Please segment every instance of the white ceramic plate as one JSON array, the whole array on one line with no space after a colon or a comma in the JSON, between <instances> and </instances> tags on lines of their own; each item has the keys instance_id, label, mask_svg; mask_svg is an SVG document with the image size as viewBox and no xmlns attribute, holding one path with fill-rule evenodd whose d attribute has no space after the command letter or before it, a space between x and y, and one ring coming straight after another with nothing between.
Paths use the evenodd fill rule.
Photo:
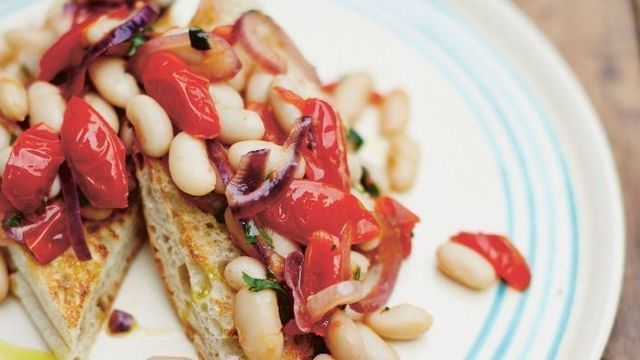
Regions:
<instances>
[{"instance_id":1,"label":"white ceramic plate","mask_svg":"<svg viewBox=\"0 0 640 360\"><path fill-rule=\"evenodd\" d=\"M398 86L406 88L413 98L413 119L409 131L422 144L422 166L416 190L401 199L424 219L417 229L413 254L402 270L391 304L406 302L417 303L432 312L436 320L432 329L422 340L393 344L404 359L447 358L599 358L606 342L615 313L622 278L624 238L621 198L611 154L595 113L573 75L543 37L506 1L381 0L303 1L269 1L265 9L282 24L319 69L323 79L330 80L349 70L372 71L381 90ZM126 337L109 337L104 331L98 336L91 359L141 359L154 354L196 356L171 310L147 249L134 262L114 306L134 314L141 327ZM520 294L501 285L481 293L472 292L444 278L434 267L434 249L451 235L462 229L507 233L527 257L534 273L529 291ZM44 349L43 343L17 302L11 299L0 306L0 340L23 347ZM42 1L5 0L0 5L1 27L29 24L45 9ZM380 152L369 144L370 155Z\"/></svg>"}]
</instances>

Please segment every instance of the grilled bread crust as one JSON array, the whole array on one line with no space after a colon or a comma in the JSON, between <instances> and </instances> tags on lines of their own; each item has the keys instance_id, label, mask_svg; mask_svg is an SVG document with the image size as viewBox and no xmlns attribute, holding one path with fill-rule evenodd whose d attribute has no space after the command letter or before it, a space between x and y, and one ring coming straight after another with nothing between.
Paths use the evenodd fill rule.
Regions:
<instances>
[{"instance_id":1,"label":"grilled bread crust","mask_svg":"<svg viewBox=\"0 0 640 360\"><path fill-rule=\"evenodd\" d=\"M140 204L135 204L123 211L119 211L106 220L86 222L85 227L88 245L94 258L90 261L79 262L71 249L46 265L40 265L24 246L14 243L8 247L14 269L11 278L13 292L20 300L47 343L59 359L86 359L103 321L108 315L114 298L133 258L142 244L145 234Z\"/></svg>"},{"instance_id":2,"label":"grilled bread crust","mask_svg":"<svg viewBox=\"0 0 640 360\"><path fill-rule=\"evenodd\" d=\"M233 292L223 279L223 270L228 261L243 254L231 243L225 224L219 224L213 216L202 211L185 200L173 183L163 161L145 157L138 164L137 174L141 187L147 228L155 259L173 304L187 335L193 342L201 358L206 359L215 359L244 358L239 342L233 319ZM300 336L286 339L284 359L309 359L313 357L313 345L308 337Z\"/></svg>"}]
</instances>

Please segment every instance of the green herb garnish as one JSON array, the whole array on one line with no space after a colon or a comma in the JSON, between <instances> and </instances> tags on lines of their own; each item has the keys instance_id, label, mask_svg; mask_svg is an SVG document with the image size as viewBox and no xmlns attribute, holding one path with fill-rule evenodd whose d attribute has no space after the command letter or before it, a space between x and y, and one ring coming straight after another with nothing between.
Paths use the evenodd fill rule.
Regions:
<instances>
[{"instance_id":1,"label":"green herb garnish","mask_svg":"<svg viewBox=\"0 0 640 360\"><path fill-rule=\"evenodd\" d=\"M258 226L258 229L260 234L264 240L269 246L273 248L274 247L273 243L273 239L265 228Z\"/></svg>"},{"instance_id":2,"label":"green herb garnish","mask_svg":"<svg viewBox=\"0 0 640 360\"><path fill-rule=\"evenodd\" d=\"M363 172L361 177L360 182L363 188L367 193L373 197L377 197L380 196L380 191L378 187L373 180L368 170L364 167L363 168Z\"/></svg>"},{"instance_id":3,"label":"green herb garnish","mask_svg":"<svg viewBox=\"0 0 640 360\"><path fill-rule=\"evenodd\" d=\"M17 134L13 133L12 133L10 137L9 145L13 145L17 139L18 138Z\"/></svg>"},{"instance_id":4,"label":"green herb garnish","mask_svg":"<svg viewBox=\"0 0 640 360\"><path fill-rule=\"evenodd\" d=\"M131 40L130 46L129 47L127 51L127 56L130 57L134 56L136 53L138 48L148 41L148 36L147 38L146 32L150 30L149 28L145 28L144 30L141 30L135 33Z\"/></svg>"},{"instance_id":5,"label":"green herb garnish","mask_svg":"<svg viewBox=\"0 0 640 360\"><path fill-rule=\"evenodd\" d=\"M10 215L4 222L4 226L8 228L18 227L21 225L21 221L24 219L24 215L20 212L16 211Z\"/></svg>"},{"instance_id":6,"label":"green herb garnish","mask_svg":"<svg viewBox=\"0 0 640 360\"><path fill-rule=\"evenodd\" d=\"M349 143L354 151L358 151L363 145L364 144L364 140L358 132L351 128L347 130L347 139Z\"/></svg>"},{"instance_id":7,"label":"green herb garnish","mask_svg":"<svg viewBox=\"0 0 640 360\"><path fill-rule=\"evenodd\" d=\"M243 273L243 280L249 287L249 291L256 292L261 291L267 289L271 289L285 293L285 292L281 285L275 281L267 279L262 279L254 278L244 272Z\"/></svg>"},{"instance_id":8,"label":"green herb garnish","mask_svg":"<svg viewBox=\"0 0 640 360\"><path fill-rule=\"evenodd\" d=\"M362 267L358 266L354 274L353 275L353 279L357 281L360 280L361 276L361 268Z\"/></svg>"},{"instance_id":9,"label":"green herb garnish","mask_svg":"<svg viewBox=\"0 0 640 360\"><path fill-rule=\"evenodd\" d=\"M191 47L197 50L204 51L210 50L211 48L210 44L208 39L209 37L208 33L197 27L193 27L189 29L189 35Z\"/></svg>"},{"instance_id":10,"label":"green herb garnish","mask_svg":"<svg viewBox=\"0 0 640 360\"><path fill-rule=\"evenodd\" d=\"M258 239L258 236L259 232L256 228L255 224L251 221L241 221L241 223L243 227L245 238L245 242L248 244L252 245L256 243Z\"/></svg>"}]
</instances>

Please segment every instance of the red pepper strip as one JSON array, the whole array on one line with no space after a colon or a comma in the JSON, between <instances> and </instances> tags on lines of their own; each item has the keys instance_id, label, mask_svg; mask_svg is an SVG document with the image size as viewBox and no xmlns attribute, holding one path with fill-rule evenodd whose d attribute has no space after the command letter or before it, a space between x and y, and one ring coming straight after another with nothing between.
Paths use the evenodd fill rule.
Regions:
<instances>
[{"instance_id":1,"label":"red pepper strip","mask_svg":"<svg viewBox=\"0 0 640 360\"><path fill-rule=\"evenodd\" d=\"M367 278L373 273L379 272L379 277L375 285L366 297L356 303L349 305L356 311L363 313L370 313L378 310L386 304L392 292L395 285L403 258L403 243L410 241L411 233L413 226L399 227L396 225L405 223L404 219L398 217L398 213L393 210L396 206L392 205L395 201L387 197L381 197L376 200L376 212L379 217L382 228L382 235L380 244L372 255L373 258L372 265Z\"/></svg>"},{"instance_id":2,"label":"red pepper strip","mask_svg":"<svg viewBox=\"0 0 640 360\"><path fill-rule=\"evenodd\" d=\"M84 230L80 213L80 208L78 192L76 183L70 170L65 162L60 168L60 177L62 185L62 192L65 208L67 237L76 256L81 261L87 261L93 259L87 244Z\"/></svg>"},{"instance_id":3,"label":"red pepper strip","mask_svg":"<svg viewBox=\"0 0 640 360\"><path fill-rule=\"evenodd\" d=\"M348 223L345 228L341 237L339 238L324 231L317 231L312 234L305 250L303 266L302 292L306 298L324 289L329 286L351 278L350 270L349 253L351 246L351 229Z\"/></svg>"},{"instance_id":4,"label":"red pepper strip","mask_svg":"<svg viewBox=\"0 0 640 360\"><path fill-rule=\"evenodd\" d=\"M376 211L384 213L387 220L394 229L400 231L400 238L403 252L403 258L407 258L411 253L413 236L412 233L415 224L419 222L420 218L401 204L393 199L386 197L379 200L377 204L378 210Z\"/></svg>"},{"instance_id":5,"label":"red pepper strip","mask_svg":"<svg viewBox=\"0 0 640 360\"><path fill-rule=\"evenodd\" d=\"M282 97L284 101L289 103L295 106L301 110L304 108L305 104L305 100L293 92L285 88L281 87L274 87L273 89Z\"/></svg>"},{"instance_id":6,"label":"red pepper strip","mask_svg":"<svg viewBox=\"0 0 640 360\"><path fill-rule=\"evenodd\" d=\"M35 212L45 201L60 165L64 160L61 142L55 132L42 123L27 130L15 141L5 168L2 185L2 192L15 208L26 214Z\"/></svg>"},{"instance_id":7,"label":"red pepper strip","mask_svg":"<svg viewBox=\"0 0 640 360\"><path fill-rule=\"evenodd\" d=\"M39 214L28 215L24 220L29 224L18 228L11 228L10 233L13 238L24 243L40 264L44 265L50 262L66 251L70 245L68 237L66 235L66 222L62 203L58 201L46 206L43 212Z\"/></svg>"},{"instance_id":8,"label":"red pepper strip","mask_svg":"<svg viewBox=\"0 0 640 360\"><path fill-rule=\"evenodd\" d=\"M523 291L527 289L531 280L531 273L525 259L521 254L505 236L478 233L478 234L462 232L451 238L451 241L467 246L477 252L488 260L493 266L497 274L510 286L518 290Z\"/></svg>"},{"instance_id":9,"label":"red pepper strip","mask_svg":"<svg viewBox=\"0 0 640 360\"><path fill-rule=\"evenodd\" d=\"M100 114L81 98L73 97L67 106L61 131L63 148L65 154L78 185L92 206L100 208L126 208L128 204L128 179L125 160L126 154L125 149L118 136Z\"/></svg>"},{"instance_id":10,"label":"red pepper strip","mask_svg":"<svg viewBox=\"0 0 640 360\"><path fill-rule=\"evenodd\" d=\"M265 133L262 139L263 140L275 143L281 146L286 140L286 135L281 129L277 123L273 114L269 107L265 105L253 102L248 102L245 109L258 113L262 120L265 128Z\"/></svg>"},{"instance_id":11,"label":"red pepper strip","mask_svg":"<svg viewBox=\"0 0 640 360\"><path fill-rule=\"evenodd\" d=\"M142 81L148 94L156 100L167 112L177 127L193 136L204 139L213 139L219 135L220 127L218 115L208 90L209 80L190 71L185 62L176 55L168 52L159 52L150 55L146 61L142 76Z\"/></svg>"},{"instance_id":12,"label":"red pepper strip","mask_svg":"<svg viewBox=\"0 0 640 360\"><path fill-rule=\"evenodd\" d=\"M278 202L268 207L259 217L264 224L280 233L305 245L309 237L316 231L325 231L338 237L346 223L351 222L355 227L355 233L353 237L353 244L359 244L375 238L380 232L380 228L376 220L370 212L366 210L357 198L351 194L329 185L309 180L293 180L284 194L279 198Z\"/></svg>"},{"instance_id":13,"label":"red pepper strip","mask_svg":"<svg viewBox=\"0 0 640 360\"><path fill-rule=\"evenodd\" d=\"M62 71L71 67L78 66L82 61L85 51L83 47L84 39L84 29L91 24L96 21L97 17L92 17L78 24L74 24L69 31L65 34L45 52L40 61L40 70L39 79L45 81L50 81L54 79L56 75Z\"/></svg>"},{"instance_id":14,"label":"red pepper strip","mask_svg":"<svg viewBox=\"0 0 640 360\"><path fill-rule=\"evenodd\" d=\"M306 116L311 116L313 120L310 132L308 146L303 149L303 155L307 163L306 174L308 179L322 182L333 185L345 191L350 190L350 178L347 160L347 150L346 137L342 123L337 113L332 106L322 100L316 99L307 99L301 112Z\"/></svg>"}]
</instances>

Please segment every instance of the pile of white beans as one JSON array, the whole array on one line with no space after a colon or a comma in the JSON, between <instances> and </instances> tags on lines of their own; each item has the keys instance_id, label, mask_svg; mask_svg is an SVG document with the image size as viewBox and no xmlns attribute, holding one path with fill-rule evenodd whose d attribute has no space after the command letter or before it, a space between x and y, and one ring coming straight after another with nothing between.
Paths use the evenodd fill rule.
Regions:
<instances>
[{"instance_id":1,"label":"pile of white beans","mask_svg":"<svg viewBox=\"0 0 640 360\"><path fill-rule=\"evenodd\" d=\"M389 150L387 155L386 172L382 172L372 166L367 168L373 180L383 192L390 190L402 192L410 190L415 185L420 161L420 150L417 142L406 134L407 125L410 119L410 100L408 95L404 90L394 89L382 98L378 111L380 121L379 126L380 132L389 144ZM342 78L336 85L331 95L334 103L346 126L354 127L369 104L374 90L372 77L365 73L353 73ZM357 184L362 174L361 164L356 154L350 154L349 160L353 184Z\"/></svg>"}]
</instances>

